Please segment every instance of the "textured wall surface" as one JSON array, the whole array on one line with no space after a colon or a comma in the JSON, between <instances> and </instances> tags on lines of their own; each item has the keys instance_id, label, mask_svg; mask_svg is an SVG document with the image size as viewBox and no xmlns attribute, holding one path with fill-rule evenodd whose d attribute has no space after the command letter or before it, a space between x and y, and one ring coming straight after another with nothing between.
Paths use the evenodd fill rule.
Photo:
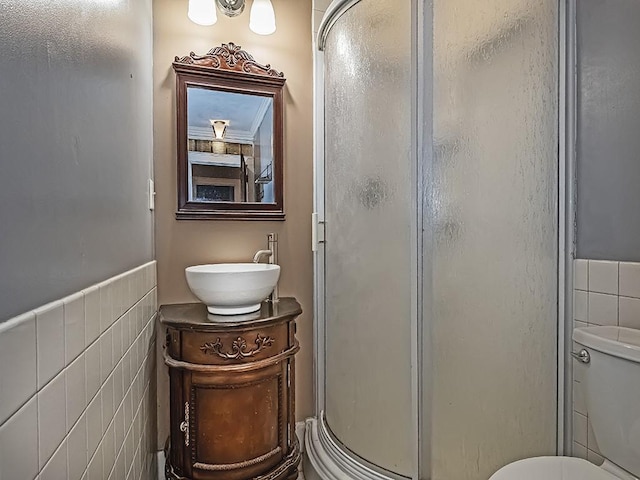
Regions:
<instances>
[{"instance_id":1,"label":"textured wall surface","mask_svg":"<svg viewBox=\"0 0 640 480\"><path fill-rule=\"evenodd\" d=\"M312 91L311 0L273 0L278 30L271 36L259 36L249 31L249 7L241 17L229 18L219 14L218 23L211 27L198 26L187 19L187 1L154 0L154 158L157 194L156 241L158 268L158 291L160 304L192 302L197 300L189 291L184 274L184 267L195 264L234 261L250 261L257 250L266 248L266 233L275 232L279 235L279 262L282 267L280 282L280 296L296 296L304 311L297 324L301 350L297 356L297 415L300 420L313 414L312 332L313 328L313 270L311 246L311 219L313 186L312 139ZM176 221L174 214L177 206L175 76L171 65L176 55L186 55L191 51L201 53L227 42L234 42L250 52L258 62L268 63L285 74L285 152L284 165L286 222L257 221ZM160 404L159 449L164 445L168 427L168 377L163 368L159 368L159 400Z\"/></svg>"},{"instance_id":2,"label":"textured wall surface","mask_svg":"<svg viewBox=\"0 0 640 480\"><path fill-rule=\"evenodd\" d=\"M637 209L640 204L640 141L638 130L640 122L640 60L635 47L640 41L640 3L634 0L580 0L577 5L578 110L577 165L577 256L581 258L628 261L640 261L640 216Z\"/></svg>"},{"instance_id":3,"label":"textured wall surface","mask_svg":"<svg viewBox=\"0 0 640 480\"><path fill-rule=\"evenodd\" d=\"M152 139L151 0L97 0L88 1L66 0L38 1L8 0L2 2L0 20L0 61L2 68L0 79L0 254L0 321L76 291L86 286L152 259L152 215L147 206L147 180L151 173L151 153Z\"/></svg>"}]
</instances>

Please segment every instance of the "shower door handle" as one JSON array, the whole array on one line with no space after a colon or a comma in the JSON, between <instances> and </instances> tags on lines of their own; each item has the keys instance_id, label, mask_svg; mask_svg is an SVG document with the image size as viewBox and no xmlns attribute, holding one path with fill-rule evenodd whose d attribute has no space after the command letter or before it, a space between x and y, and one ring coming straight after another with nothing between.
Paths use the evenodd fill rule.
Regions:
<instances>
[{"instance_id":1,"label":"shower door handle","mask_svg":"<svg viewBox=\"0 0 640 480\"><path fill-rule=\"evenodd\" d=\"M317 252L320 244L325 242L325 238L324 231L325 221L319 221L319 217L317 211L312 214L312 252Z\"/></svg>"}]
</instances>

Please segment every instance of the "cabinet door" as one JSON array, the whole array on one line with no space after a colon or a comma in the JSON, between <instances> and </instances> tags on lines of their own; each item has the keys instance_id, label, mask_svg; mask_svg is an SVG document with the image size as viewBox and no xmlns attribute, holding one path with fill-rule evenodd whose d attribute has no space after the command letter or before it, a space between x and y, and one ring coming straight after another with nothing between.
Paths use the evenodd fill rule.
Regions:
<instances>
[{"instance_id":1,"label":"cabinet door","mask_svg":"<svg viewBox=\"0 0 640 480\"><path fill-rule=\"evenodd\" d=\"M287 381L287 361L270 367L246 373L218 374L213 375L195 372L190 373L188 385L190 412L190 456L188 460L191 479L221 479L230 480L251 478L269 470L278 464L287 452L287 441L286 420L288 416L288 407L286 399Z\"/></svg>"}]
</instances>

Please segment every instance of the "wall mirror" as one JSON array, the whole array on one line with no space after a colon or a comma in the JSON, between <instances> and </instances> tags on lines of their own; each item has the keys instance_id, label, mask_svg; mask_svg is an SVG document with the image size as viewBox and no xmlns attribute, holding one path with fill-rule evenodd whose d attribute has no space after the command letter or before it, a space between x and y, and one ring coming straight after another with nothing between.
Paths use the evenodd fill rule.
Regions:
<instances>
[{"instance_id":1,"label":"wall mirror","mask_svg":"<svg viewBox=\"0 0 640 480\"><path fill-rule=\"evenodd\" d=\"M177 123L178 209L175 216L179 219L251 219L284 220L283 197L283 90L285 80L283 74L266 65L258 64L250 54L231 42L214 48L204 55L191 54L181 58L176 56L173 66L176 73L177 89Z\"/></svg>"}]
</instances>

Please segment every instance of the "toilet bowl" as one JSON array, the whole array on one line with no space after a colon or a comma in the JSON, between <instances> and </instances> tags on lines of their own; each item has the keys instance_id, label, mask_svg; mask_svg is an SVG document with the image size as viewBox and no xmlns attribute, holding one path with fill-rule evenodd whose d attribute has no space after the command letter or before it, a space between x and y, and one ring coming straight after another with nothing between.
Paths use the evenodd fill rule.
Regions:
<instances>
[{"instance_id":1,"label":"toilet bowl","mask_svg":"<svg viewBox=\"0 0 640 480\"><path fill-rule=\"evenodd\" d=\"M619 478L597 466L585 460L571 457L537 457L518 461L505 466L493 475L490 480L557 480L620 480Z\"/></svg>"},{"instance_id":2,"label":"toilet bowl","mask_svg":"<svg viewBox=\"0 0 640 480\"><path fill-rule=\"evenodd\" d=\"M514 462L500 469L488 480L640 480L640 391L640 330L621 327L598 326L574 329L573 339L581 348L579 356L583 364L578 368L584 368L582 386L589 416L600 452L606 459L601 468L583 459L567 457L535 457Z\"/></svg>"}]
</instances>

